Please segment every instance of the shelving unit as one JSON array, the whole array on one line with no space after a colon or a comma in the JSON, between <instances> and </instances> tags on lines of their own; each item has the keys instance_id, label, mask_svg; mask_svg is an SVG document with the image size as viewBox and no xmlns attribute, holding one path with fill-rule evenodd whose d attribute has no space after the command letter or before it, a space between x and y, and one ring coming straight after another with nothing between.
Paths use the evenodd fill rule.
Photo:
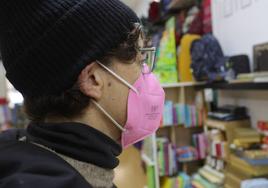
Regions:
<instances>
[{"instance_id":1,"label":"shelving unit","mask_svg":"<svg viewBox=\"0 0 268 188\"><path fill-rule=\"evenodd\" d=\"M211 129L217 129L224 132L226 139L227 143L226 152L227 154L225 158L223 158L225 165L223 172L225 177L224 178L224 188L239 187L242 180L244 180L259 177L267 177L268 169L265 167L256 166L250 165L245 161L235 155L230 151L229 147L232 142L234 138L234 129L240 127L250 127L250 120L240 121L240 123L234 122L223 122L212 120L208 120L206 124L205 129L207 131ZM200 86L196 86L200 89L204 89L209 88L215 90L238 90L242 92L245 90L255 90L264 91L268 90L268 83L243 82L241 83L219 83L207 84Z\"/></svg>"},{"instance_id":2,"label":"shelving unit","mask_svg":"<svg viewBox=\"0 0 268 188\"><path fill-rule=\"evenodd\" d=\"M228 122L215 120L208 119L206 123L205 124L205 131L207 134L209 130L213 129L217 129L223 132L224 132L225 136L226 142L228 146L233 142L234 138L234 130L235 128L246 127L250 127L250 120L246 120L232 121ZM223 158L222 159L226 161L230 158L229 157L230 152L229 147L226 147L227 151L225 151L225 157Z\"/></svg>"},{"instance_id":3,"label":"shelving unit","mask_svg":"<svg viewBox=\"0 0 268 188\"><path fill-rule=\"evenodd\" d=\"M185 87L200 86L205 85L205 82L177 82L179 83L174 83L162 84L162 87L165 89L172 88Z\"/></svg>"},{"instance_id":4,"label":"shelving unit","mask_svg":"<svg viewBox=\"0 0 268 188\"><path fill-rule=\"evenodd\" d=\"M144 143L141 155L142 159L145 163L147 167L147 169L150 168L154 169L151 171L149 175L147 171L147 181L151 183L149 184L153 184L153 187L156 188L160 188L159 174L158 170L157 155L156 136L155 132L154 134L144 140Z\"/></svg>"},{"instance_id":5,"label":"shelving unit","mask_svg":"<svg viewBox=\"0 0 268 188\"><path fill-rule=\"evenodd\" d=\"M196 92L203 92L203 99L205 102L204 95L204 89L223 90L246 90L250 89L255 90L264 90L268 89L268 83L253 83L249 82L241 83L220 83L208 84L204 82L181 82L177 83L161 84L166 93L166 100L170 100L176 102L187 104L192 104L195 99ZM208 119L203 127L189 127L187 128L182 125L173 125L161 127L157 132L155 136L158 137L168 137L172 143L178 147L192 144L192 140L191 136L194 134L199 133L213 129L217 129L225 133L226 140L226 144L229 145L233 142L233 127L250 127L250 121L248 120L236 122L222 122ZM194 160L192 161L188 161L180 162L180 170L189 174L199 171L204 172L203 168L199 168L204 164L204 160ZM149 165L154 165L157 174L155 177L155 181L159 183L161 178L158 173L157 147L155 144L155 152L156 150L154 161L145 156L143 156L144 161ZM229 146L224 158L216 158L223 161L225 164L229 164L231 154L230 156ZM219 177L226 176L225 170L221 171L217 171L216 169L209 169L211 170L215 170L215 174L217 172Z\"/></svg>"},{"instance_id":6,"label":"shelving unit","mask_svg":"<svg viewBox=\"0 0 268 188\"><path fill-rule=\"evenodd\" d=\"M195 127L187 127L187 128L182 125L173 125L161 127L154 136L148 139L152 141L144 141L148 143L151 142L151 151L155 154L142 154L142 157L146 164L155 167L155 182L158 188L160 180L163 176L160 178L158 171L159 166L158 163L159 162L157 156L158 155L157 151L156 138L159 137L167 137L170 141L173 144L177 147L186 146L192 146L192 135L197 133L201 133L204 131L203 126ZM203 90L195 89L195 86L203 84L205 83L199 83L189 82L187 83L183 83L163 84L162 87L164 87L166 94L166 100L170 100L176 103L191 104L195 104L196 95L200 95L202 99L201 103L205 108L204 94ZM204 164L204 160L199 159L195 160L182 162L178 162L180 167L179 170L190 174L193 173Z\"/></svg>"},{"instance_id":7,"label":"shelving unit","mask_svg":"<svg viewBox=\"0 0 268 188\"><path fill-rule=\"evenodd\" d=\"M268 88L268 83L266 82L251 82L233 83L229 83L225 82L223 83L215 83L199 85L197 86L201 89L209 88L213 89L230 90L267 90Z\"/></svg>"},{"instance_id":8,"label":"shelving unit","mask_svg":"<svg viewBox=\"0 0 268 188\"><path fill-rule=\"evenodd\" d=\"M171 88L186 87L195 87L198 89L211 89L230 90L268 90L268 82L251 82L233 83L223 82L219 83L215 83L197 82L180 82L176 83L162 84L162 87L165 89Z\"/></svg>"}]
</instances>

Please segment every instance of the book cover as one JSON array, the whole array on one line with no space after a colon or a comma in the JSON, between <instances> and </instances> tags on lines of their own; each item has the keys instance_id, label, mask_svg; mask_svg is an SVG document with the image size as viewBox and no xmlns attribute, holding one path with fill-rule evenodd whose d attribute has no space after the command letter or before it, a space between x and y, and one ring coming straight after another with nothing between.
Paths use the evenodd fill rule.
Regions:
<instances>
[{"instance_id":1,"label":"book cover","mask_svg":"<svg viewBox=\"0 0 268 188\"><path fill-rule=\"evenodd\" d=\"M170 126L173 124L173 102L172 101L168 101L167 104L167 109L168 107L167 114L167 125Z\"/></svg>"},{"instance_id":2,"label":"book cover","mask_svg":"<svg viewBox=\"0 0 268 188\"><path fill-rule=\"evenodd\" d=\"M217 143L215 142L213 142L212 153L213 156L216 157L217 157L217 152L216 147Z\"/></svg>"},{"instance_id":3,"label":"book cover","mask_svg":"<svg viewBox=\"0 0 268 188\"><path fill-rule=\"evenodd\" d=\"M155 178L154 167L152 166L148 166L146 167L147 171L146 169L147 175L147 187L150 188L155 188Z\"/></svg>"},{"instance_id":4,"label":"book cover","mask_svg":"<svg viewBox=\"0 0 268 188\"><path fill-rule=\"evenodd\" d=\"M221 147L222 143L221 142L217 142L219 143L216 143L216 155L217 157L221 157L222 156Z\"/></svg>"},{"instance_id":5,"label":"book cover","mask_svg":"<svg viewBox=\"0 0 268 188\"><path fill-rule=\"evenodd\" d=\"M201 159L200 150L199 143L198 134L194 134L193 136L194 142L195 147L197 151L197 158L200 159Z\"/></svg>"},{"instance_id":6,"label":"book cover","mask_svg":"<svg viewBox=\"0 0 268 188\"><path fill-rule=\"evenodd\" d=\"M165 175L169 175L169 164L170 166L169 161L169 145L168 147L169 143L167 142L166 142L162 145L164 145L164 163Z\"/></svg>"},{"instance_id":7,"label":"book cover","mask_svg":"<svg viewBox=\"0 0 268 188\"><path fill-rule=\"evenodd\" d=\"M175 174L174 173L173 169L175 164L174 165L173 156L173 152L174 154L173 150L172 145L170 142L168 145L168 149L169 155L168 153L169 159L168 158L169 162L169 173L167 174L171 175Z\"/></svg>"},{"instance_id":8,"label":"book cover","mask_svg":"<svg viewBox=\"0 0 268 188\"><path fill-rule=\"evenodd\" d=\"M174 83L178 82L177 61L176 43L175 34L175 17L173 17L168 20L166 24L165 31L163 32L159 47L156 56L156 62L155 75L157 76L161 83Z\"/></svg>"},{"instance_id":9,"label":"book cover","mask_svg":"<svg viewBox=\"0 0 268 188\"><path fill-rule=\"evenodd\" d=\"M172 111L173 121L173 125L178 125L177 111L175 104L174 106L173 104Z\"/></svg>"},{"instance_id":10,"label":"book cover","mask_svg":"<svg viewBox=\"0 0 268 188\"><path fill-rule=\"evenodd\" d=\"M198 110L198 117L199 125L202 126L203 126L203 109L202 108Z\"/></svg>"},{"instance_id":11,"label":"book cover","mask_svg":"<svg viewBox=\"0 0 268 188\"><path fill-rule=\"evenodd\" d=\"M185 127L187 127L187 128L191 126L191 111L188 105L185 105Z\"/></svg>"},{"instance_id":12,"label":"book cover","mask_svg":"<svg viewBox=\"0 0 268 188\"><path fill-rule=\"evenodd\" d=\"M162 176L164 175L164 166L163 161L164 163L163 148L163 139L161 138L157 138L157 149L158 159L159 175Z\"/></svg>"},{"instance_id":13,"label":"book cover","mask_svg":"<svg viewBox=\"0 0 268 188\"><path fill-rule=\"evenodd\" d=\"M179 125L183 124L181 123L180 114L180 105L179 104L175 104L176 114L177 120L177 124Z\"/></svg>"},{"instance_id":14,"label":"book cover","mask_svg":"<svg viewBox=\"0 0 268 188\"><path fill-rule=\"evenodd\" d=\"M185 112L186 108L185 110L185 105L183 104L179 104L179 109L180 107L179 112L180 115L179 116L180 124L185 125L186 121L185 122L186 117L185 119L186 113Z\"/></svg>"},{"instance_id":15,"label":"book cover","mask_svg":"<svg viewBox=\"0 0 268 188\"><path fill-rule=\"evenodd\" d=\"M196 112L196 106L194 105L192 105L192 123L193 127L196 127L198 125L196 115L197 117Z\"/></svg>"},{"instance_id":16,"label":"book cover","mask_svg":"<svg viewBox=\"0 0 268 188\"><path fill-rule=\"evenodd\" d=\"M222 142L221 145L221 157L224 158L226 157L225 147L227 147L224 145L228 144L226 142Z\"/></svg>"},{"instance_id":17,"label":"book cover","mask_svg":"<svg viewBox=\"0 0 268 188\"><path fill-rule=\"evenodd\" d=\"M205 159L206 155L205 150L205 145L204 134L199 134L198 137L198 141L199 149L200 157L201 159Z\"/></svg>"},{"instance_id":18,"label":"book cover","mask_svg":"<svg viewBox=\"0 0 268 188\"><path fill-rule=\"evenodd\" d=\"M176 150L176 146L174 145L172 145L172 150L173 148L172 152L173 150L173 165L174 163L173 168L173 174L177 173L178 169L177 158Z\"/></svg>"}]
</instances>

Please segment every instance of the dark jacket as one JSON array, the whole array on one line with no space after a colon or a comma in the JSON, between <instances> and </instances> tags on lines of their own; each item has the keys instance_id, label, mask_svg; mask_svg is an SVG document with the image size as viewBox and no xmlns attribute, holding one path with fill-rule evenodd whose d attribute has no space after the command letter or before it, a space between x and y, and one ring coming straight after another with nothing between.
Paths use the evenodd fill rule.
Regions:
<instances>
[{"instance_id":1,"label":"dark jacket","mask_svg":"<svg viewBox=\"0 0 268 188\"><path fill-rule=\"evenodd\" d=\"M0 188L80 188L103 187L113 187L112 181L113 179L113 170L118 164L117 156L121 153L121 147L110 138L96 130L85 125L76 123L64 123L60 124L30 124L27 130L11 130L0 134Z\"/></svg>"}]
</instances>

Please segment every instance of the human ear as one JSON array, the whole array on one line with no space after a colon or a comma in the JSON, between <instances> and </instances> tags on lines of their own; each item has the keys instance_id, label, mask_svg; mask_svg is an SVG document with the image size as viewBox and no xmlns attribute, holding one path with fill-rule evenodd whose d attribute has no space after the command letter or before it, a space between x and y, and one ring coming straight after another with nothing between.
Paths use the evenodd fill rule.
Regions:
<instances>
[{"instance_id":1,"label":"human ear","mask_svg":"<svg viewBox=\"0 0 268 188\"><path fill-rule=\"evenodd\" d=\"M97 63L93 62L92 63L88 65L83 69L78 78L79 87L82 93L87 96L96 100L97 101L101 98L103 91L104 82L102 78L102 72L100 67Z\"/></svg>"}]
</instances>

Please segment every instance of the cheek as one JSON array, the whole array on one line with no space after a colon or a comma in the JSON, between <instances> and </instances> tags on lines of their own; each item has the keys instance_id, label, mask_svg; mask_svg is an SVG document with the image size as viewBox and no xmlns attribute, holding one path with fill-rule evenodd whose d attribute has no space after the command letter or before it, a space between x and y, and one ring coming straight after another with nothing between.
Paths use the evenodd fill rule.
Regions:
<instances>
[{"instance_id":1,"label":"cheek","mask_svg":"<svg viewBox=\"0 0 268 188\"><path fill-rule=\"evenodd\" d=\"M138 80L142 73L141 72L141 68L138 64L138 66L136 65L134 69L135 70L128 74L131 75L130 78L131 82L130 82L133 86L134 84L137 80Z\"/></svg>"},{"instance_id":2,"label":"cheek","mask_svg":"<svg viewBox=\"0 0 268 188\"><path fill-rule=\"evenodd\" d=\"M127 118L127 107L129 90L126 86L120 83L116 83L110 82L112 83L108 83L108 90L106 95L107 97L106 102L107 100L107 107L109 108L109 112L111 112L111 114L115 119L117 122L124 126L126 122Z\"/></svg>"}]
</instances>

